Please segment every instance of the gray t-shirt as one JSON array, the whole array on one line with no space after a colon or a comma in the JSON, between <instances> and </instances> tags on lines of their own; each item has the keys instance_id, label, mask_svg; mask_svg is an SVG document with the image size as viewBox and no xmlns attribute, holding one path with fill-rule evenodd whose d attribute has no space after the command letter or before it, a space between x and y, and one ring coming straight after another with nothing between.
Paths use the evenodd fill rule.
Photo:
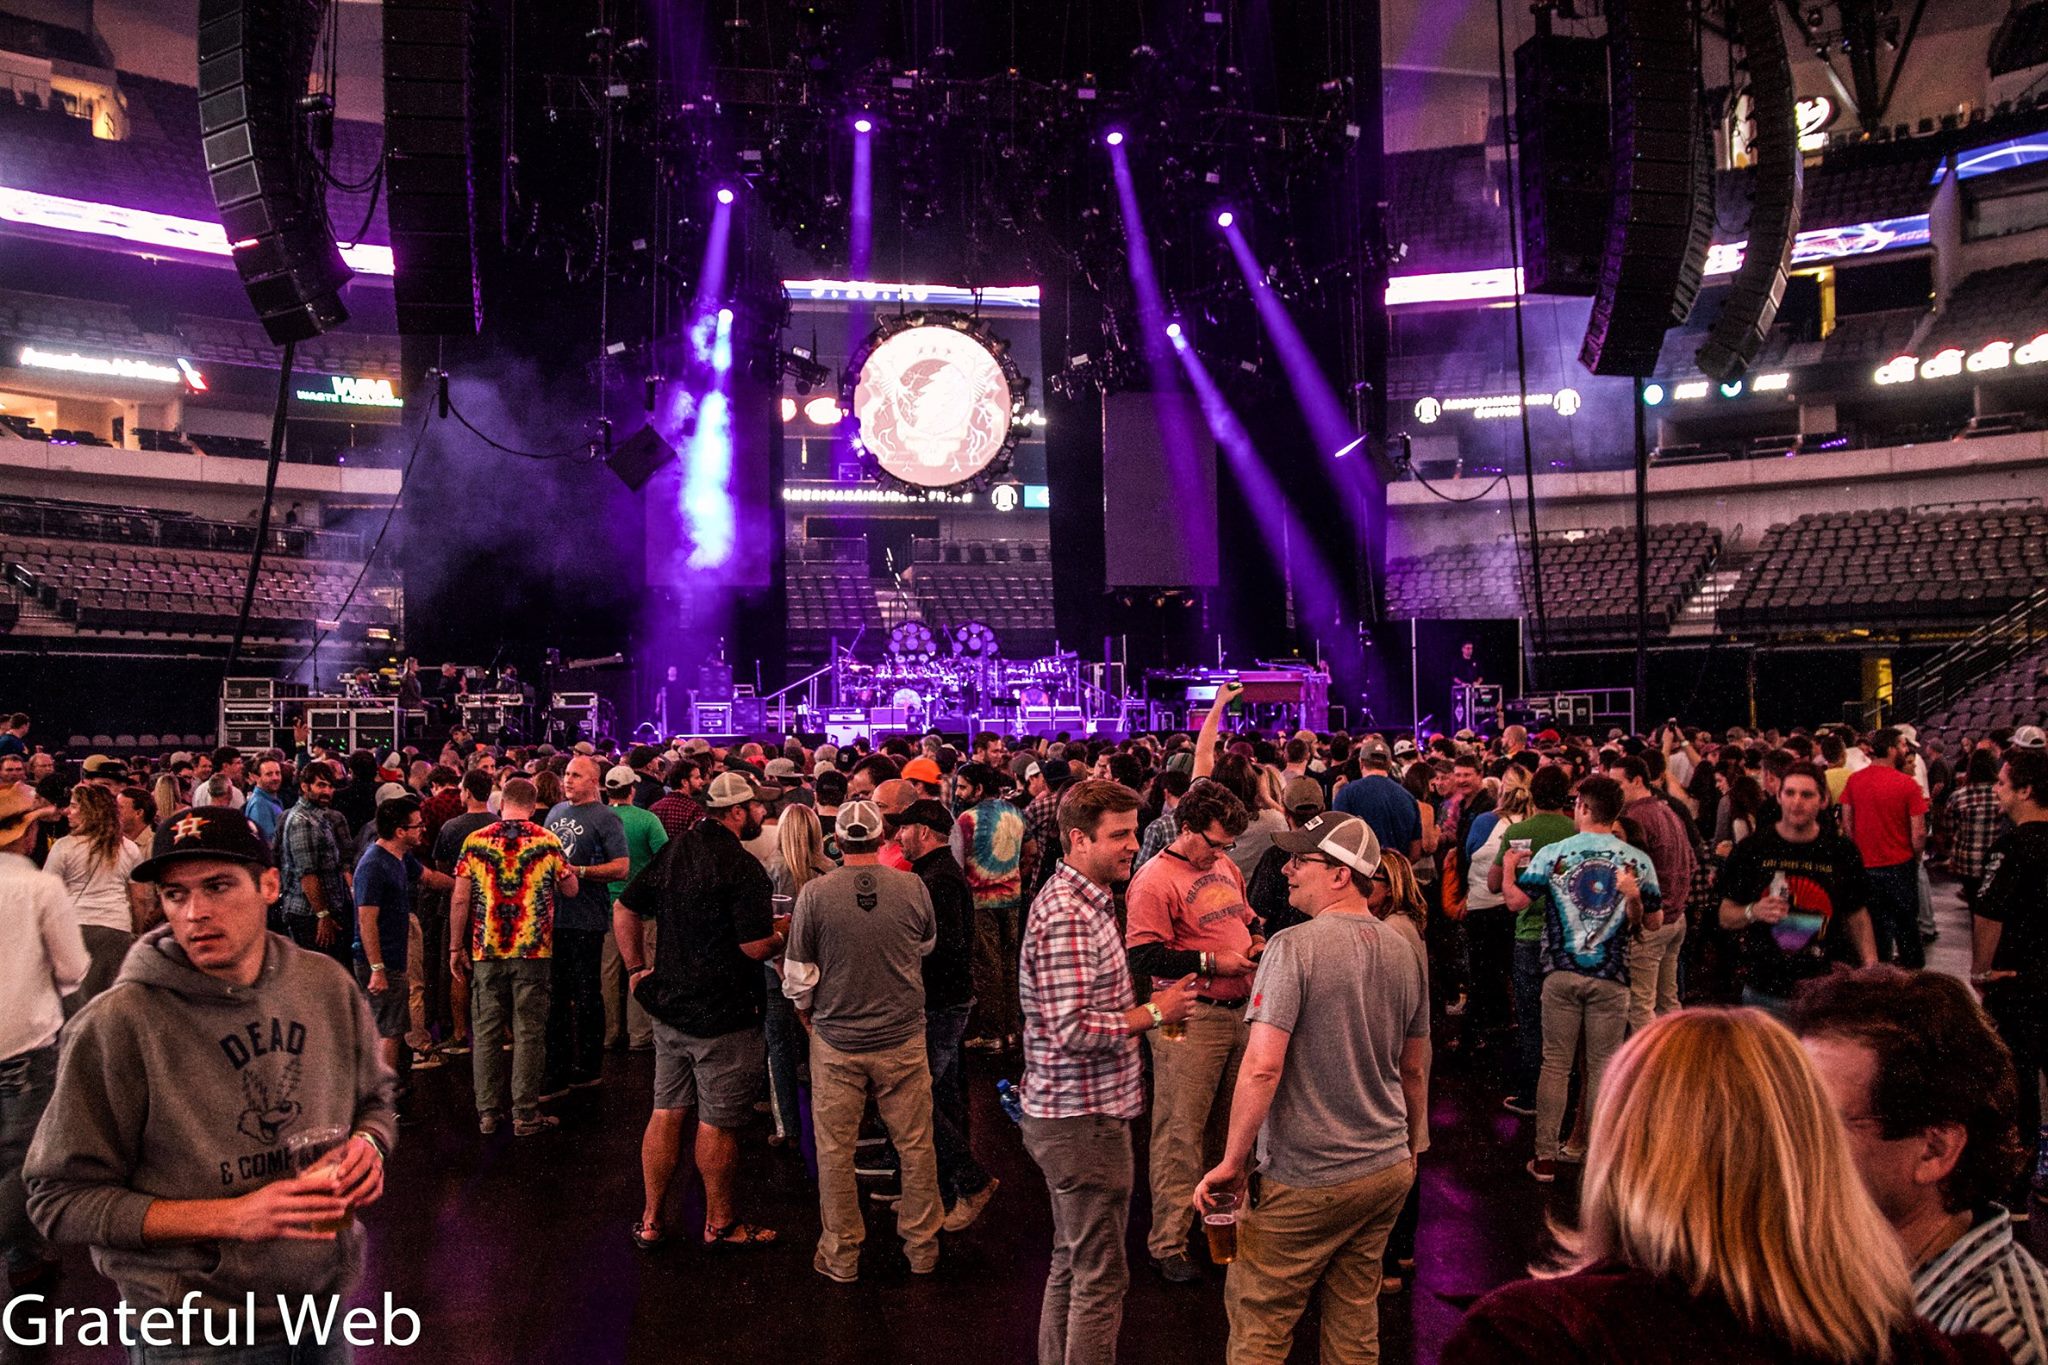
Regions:
<instances>
[{"instance_id":1,"label":"gray t-shirt","mask_svg":"<svg viewBox=\"0 0 2048 1365\"><path fill-rule=\"evenodd\" d=\"M811 996L812 1026L834 1050L852 1053L877 1052L922 1036L925 1025L922 959L934 949L937 933L935 911L923 882L917 875L877 865L843 867L806 884L797 897L786 955L787 963L817 965L819 978Z\"/></svg>"},{"instance_id":2,"label":"gray t-shirt","mask_svg":"<svg viewBox=\"0 0 2048 1365\"><path fill-rule=\"evenodd\" d=\"M1400 1057L1407 1039L1429 1036L1428 998L1423 966L1400 934L1368 915L1327 914L1281 931L1268 942L1255 978L1246 1018L1290 1033L1283 1076L1257 1143L1260 1169L1270 1179L1294 1187L1327 1187L1355 1180L1408 1159L1408 1114L1400 1077Z\"/></svg>"}]
</instances>

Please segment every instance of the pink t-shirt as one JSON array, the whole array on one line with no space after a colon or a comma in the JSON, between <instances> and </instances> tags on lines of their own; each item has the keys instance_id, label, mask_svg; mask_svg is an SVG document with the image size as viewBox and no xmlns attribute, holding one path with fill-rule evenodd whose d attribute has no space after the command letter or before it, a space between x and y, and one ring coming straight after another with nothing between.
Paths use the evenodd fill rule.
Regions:
<instances>
[{"instance_id":1,"label":"pink t-shirt","mask_svg":"<svg viewBox=\"0 0 2048 1365\"><path fill-rule=\"evenodd\" d=\"M1126 948L1159 942L1175 950L1202 952L1229 950L1248 955L1254 914L1247 901L1243 876L1229 857L1219 856L1210 868L1198 872L1188 861L1168 851L1146 862L1133 879L1127 893ZM1219 1001L1248 998L1252 976L1198 977L1195 992ZM1155 987L1173 983L1155 978Z\"/></svg>"}]
</instances>

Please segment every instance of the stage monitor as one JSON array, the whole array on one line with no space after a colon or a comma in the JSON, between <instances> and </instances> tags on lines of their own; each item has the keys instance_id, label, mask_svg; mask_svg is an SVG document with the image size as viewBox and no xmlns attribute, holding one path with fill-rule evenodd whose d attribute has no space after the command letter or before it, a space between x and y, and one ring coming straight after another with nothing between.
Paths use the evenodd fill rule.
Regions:
<instances>
[{"instance_id":1,"label":"stage monitor","mask_svg":"<svg viewBox=\"0 0 2048 1365\"><path fill-rule=\"evenodd\" d=\"M1103 400L1105 578L1107 587L1214 587L1219 582L1216 447L1192 394L1127 392Z\"/></svg>"}]
</instances>

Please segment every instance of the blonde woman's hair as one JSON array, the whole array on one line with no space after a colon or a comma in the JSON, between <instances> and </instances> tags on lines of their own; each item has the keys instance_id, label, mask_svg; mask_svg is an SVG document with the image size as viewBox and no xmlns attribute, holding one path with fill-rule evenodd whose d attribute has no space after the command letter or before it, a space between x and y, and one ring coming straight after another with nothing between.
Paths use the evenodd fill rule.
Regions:
<instances>
[{"instance_id":1,"label":"blonde woman's hair","mask_svg":"<svg viewBox=\"0 0 2048 1365\"><path fill-rule=\"evenodd\" d=\"M151 794L161 818L168 818L170 814L183 808L186 804L182 785L177 777L169 773L163 773L156 778Z\"/></svg>"},{"instance_id":2,"label":"blonde woman's hair","mask_svg":"<svg viewBox=\"0 0 2048 1365\"><path fill-rule=\"evenodd\" d=\"M1582 1183L1578 1229L1556 1231L1571 1271L1609 1260L1680 1283L1694 1294L1720 1299L1751 1329L1821 1360L1888 1362L1893 1337L1913 1315L1913 1288L1902 1251L1858 1176L1837 1114L1797 1040L1782 1024L1759 1010L1694 1008L1662 1017L1627 1042L1613 1058L1599 1086ZM1687 1126L1684 1141L1673 1141L1672 1122L1680 1115Z\"/></svg>"},{"instance_id":3,"label":"blonde woman's hair","mask_svg":"<svg viewBox=\"0 0 2048 1365\"><path fill-rule=\"evenodd\" d=\"M1426 903L1411 862L1404 854L1392 851L1381 851L1381 870L1388 874L1389 914L1404 914L1416 922L1418 929L1426 929L1427 923Z\"/></svg>"},{"instance_id":4,"label":"blonde woman's hair","mask_svg":"<svg viewBox=\"0 0 2048 1365\"><path fill-rule=\"evenodd\" d=\"M1510 825L1531 817L1536 809L1527 784L1505 787L1497 804L1498 818L1496 829L1503 831Z\"/></svg>"},{"instance_id":5,"label":"blonde woman's hair","mask_svg":"<svg viewBox=\"0 0 2048 1365\"><path fill-rule=\"evenodd\" d=\"M89 784L80 784L71 791L71 801L77 813L70 831L88 850L94 863L112 865L118 857L123 839L119 826L118 809L113 794L101 787Z\"/></svg>"},{"instance_id":6,"label":"blonde woman's hair","mask_svg":"<svg viewBox=\"0 0 2048 1365\"><path fill-rule=\"evenodd\" d=\"M778 853L789 876L793 891L799 891L809 881L832 870L832 865L826 854L821 820L811 807L791 803L784 810L778 823L777 836Z\"/></svg>"}]
</instances>

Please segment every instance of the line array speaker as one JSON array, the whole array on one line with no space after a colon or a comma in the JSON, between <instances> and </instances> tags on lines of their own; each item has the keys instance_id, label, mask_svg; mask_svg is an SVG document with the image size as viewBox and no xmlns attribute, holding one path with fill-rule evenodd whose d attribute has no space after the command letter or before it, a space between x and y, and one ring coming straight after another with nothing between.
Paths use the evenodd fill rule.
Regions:
<instances>
[{"instance_id":1,"label":"line array speaker","mask_svg":"<svg viewBox=\"0 0 2048 1365\"><path fill-rule=\"evenodd\" d=\"M1610 142L1605 44L1597 39L1538 33L1515 50L1517 167L1521 256L1527 292L1584 296L1595 294L1599 279L1610 178Z\"/></svg>"},{"instance_id":2,"label":"line array speaker","mask_svg":"<svg viewBox=\"0 0 2048 1365\"><path fill-rule=\"evenodd\" d=\"M1790 56L1771 0L1736 0L1733 8L1746 51L1750 88L1755 172L1746 251L1724 303L1695 359L1702 373L1726 383L1744 375L1761 349L1785 295L1798 228L1803 175Z\"/></svg>"},{"instance_id":3,"label":"line array speaker","mask_svg":"<svg viewBox=\"0 0 2048 1365\"><path fill-rule=\"evenodd\" d=\"M203 152L213 196L245 289L271 340L280 344L311 339L347 319L338 291L353 275L342 259L327 215L323 179L310 146L301 104L327 7L325 0L201 0L198 41L199 105Z\"/></svg>"},{"instance_id":4,"label":"line array speaker","mask_svg":"<svg viewBox=\"0 0 2048 1365\"><path fill-rule=\"evenodd\" d=\"M1700 151L1698 82L1691 16L1685 0L1616 0L1608 6L1612 139L1612 195L1599 283L1579 358L1594 374L1646 376L1653 371L1672 317L1694 227L1694 207L1699 186L1694 163Z\"/></svg>"},{"instance_id":5,"label":"line array speaker","mask_svg":"<svg viewBox=\"0 0 2048 1365\"><path fill-rule=\"evenodd\" d=\"M473 335L480 327L482 308L477 257L471 90L474 15L471 0L386 0L383 6L384 75L388 210L395 264L394 299L400 335Z\"/></svg>"}]
</instances>

